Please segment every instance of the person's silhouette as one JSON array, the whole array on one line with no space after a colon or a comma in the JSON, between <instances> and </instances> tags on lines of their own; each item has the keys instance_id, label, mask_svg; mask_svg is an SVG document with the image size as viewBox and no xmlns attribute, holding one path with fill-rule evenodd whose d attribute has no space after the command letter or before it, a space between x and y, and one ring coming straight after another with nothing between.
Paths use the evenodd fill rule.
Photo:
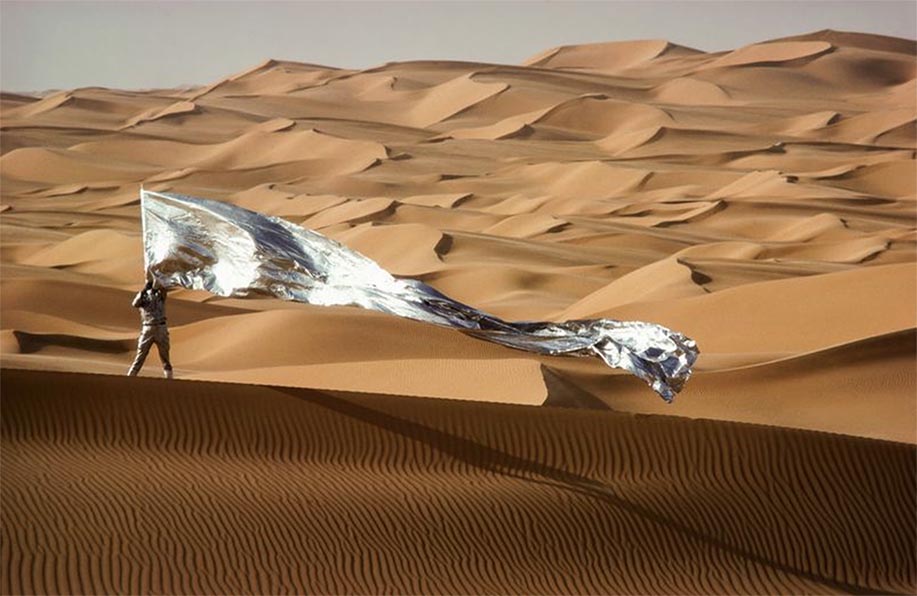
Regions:
<instances>
[{"instance_id":1,"label":"person's silhouette","mask_svg":"<svg viewBox=\"0 0 917 596\"><path fill-rule=\"evenodd\" d=\"M134 298L132 306L140 310L142 325L136 356L128 372L128 376L137 376L153 344L157 345L164 372L164 376L170 380L173 376L172 367L169 356L170 343L165 314L166 289L160 287L156 287L152 281L148 281L144 287Z\"/></svg>"}]
</instances>

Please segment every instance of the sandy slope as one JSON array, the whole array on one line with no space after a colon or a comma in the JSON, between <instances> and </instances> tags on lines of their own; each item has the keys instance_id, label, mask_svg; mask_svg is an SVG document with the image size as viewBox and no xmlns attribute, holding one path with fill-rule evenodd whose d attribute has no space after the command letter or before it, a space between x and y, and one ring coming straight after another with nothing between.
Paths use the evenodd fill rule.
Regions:
<instances>
[{"instance_id":1,"label":"sandy slope","mask_svg":"<svg viewBox=\"0 0 917 596\"><path fill-rule=\"evenodd\" d=\"M131 360L139 320L128 302L141 281L138 185L229 201L317 229L376 259L393 273L422 279L449 295L510 320L607 317L656 321L690 335L703 350L695 376L670 407L639 381L590 360L535 357L430 326L349 308L317 308L274 301L228 300L182 290L172 292L169 310L177 375L189 379L473 401L465 406L417 403L417 408L448 408L493 426L505 410L479 402L503 402L560 434L636 422L596 410L667 415L664 434L694 433L699 425L733 437L707 459L703 482L692 477L692 499L666 505L677 520L704 523L705 500L736 480L729 449L761 437L801 437L791 457L764 450L761 466L781 467L804 451L804 441L823 441L825 459L800 461L807 472L874 461L880 444L850 437L917 443L917 373L915 369L917 201L915 45L912 41L853 33L826 31L710 54L655 40L554 48L519 65L432 61L394 63L359 71L272 60L201 88L139 92L86 87L38 97L3 92L0 107L0 365L8 368L122 374ZM825 558L806 546L816 535L796 533L789 542L799 550L759 556L814 573L785 584L787 570L760 572L704 547L681 556L686 541L659 535L624 563L620 582L607 570L569 584L551 584L519 554L498 571L489 551L460 565L483 583L401 584L369 569L344 574L380 583L343 584L339 566L324 571L323 589L503 591L821 591L815 576L881 589L914 591L915 573L910 563L883 572ZM644 532L587 504L588 512L560 520L586 541L555 564L581 570L610 535L634 540ZM569 498L485 483L465 510L499 514L500 494L518 495L532 511L556 513ZM854 497L831 475L831 482L800 484L780 495L782 511ZM410 470L416 486L428 460L394 449L372 479L380 489L391 467ZM736 538L757 514L736 496L717 536ZM854 516L870 539L894 552L900 525ZM661 507L667 476L631 479L629 485ZM359 459L357 447L309 459L317 474L333 474L339 457ZM259 590L240 578L196 586L169 585L171 590ZM678 581L639 570L663 548ZM518 455L537 463L552 446L530 433ZM52 539L21 528L22 553L36 553ZM32 438L21 458L64 457ZM231 485L216 481L204 503L230 499ZM17 476L18 491L44 491L40 477ZM536 413L538 404L585 408L588 412ZM248 387L244 400L270 399L279 390ZM143 383L137 388L160 405L162 385ZM131 572L114 584L157 589ZM85 446L86 459L116 457L99 445ZM49 387L73 376L21 376ZM181 385L188 395L215 395L211 385ZM587 465L584 453L570 451L561 467ZM561 543L552 537L538 556L557 558ZM221 462L250 480L249 463ZM367 503L344 501L339 506L368 515ZM273 576L262 588L302 584ZM125 441L146 441L142 424L129 433ZM605 519L609 535L596 536L595 519ZM690 564L713 562L685 580ZM155 354L142 374L159 375ZM836 432L832 438L787 429ZM129 389L113 384L107 400ZM202 461L182 462L188 476ZM750 430L735 421L776 427ZM245 527L265 521L249 512Z\"/></svg>"},{"instance_id":2,"label":"sandy slope","mask_svg":"<svg viewBox=\"0 0 917 596\"><path fill-rule=\"evenodd\" d=\"M916 576L914 446L786 429L567 409L535 408L253 386L178 381L165 393L161 380L4 370L3 483L3 592L362 593L391 592L438 593L575 592L598 593L750 593L909 592Z\"/></svg>"}]
</instances>

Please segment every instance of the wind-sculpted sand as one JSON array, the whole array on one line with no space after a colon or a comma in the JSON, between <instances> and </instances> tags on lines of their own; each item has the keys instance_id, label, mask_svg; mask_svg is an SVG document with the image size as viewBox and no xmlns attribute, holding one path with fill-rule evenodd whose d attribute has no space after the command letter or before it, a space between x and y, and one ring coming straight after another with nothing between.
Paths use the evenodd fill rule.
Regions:
<instances>
[{"instance_id":1,"label":"wind-sculpted sand","mask_svg":"<svg viewBox=\"0 0 917 596\"><path fill-rule=\"evenodd\" d=\"M4 92L0 114L0 361L3 371L3 592L915 592L915 503L917 268L917 94L914 41L826 31L710 54L658 40L562 47L515 65L436 61L393 63L360 71L272 60L203 88L141 91L83 88L38 95ZM270 300L222 299L188 289L171 292L168 309L177 382L121 378L132 359L139 320L129 301L143 280L138 190L144 188L225 200L315 229L371 257L396 275L415 277L462 301L511 321L607 317L655 321L695 338L702 352L693 378L670 406L639 381L593 360L541 357L475 340L456 332L352 308L321 308ZM143 376L159 376L157 356L151 355Z\"/></svg>"},{"instance_id":2,"label":"wind-sculpted sand","mask_svg":"<svg viewBox=\"0 0 917 596\"><path fill-rule=\"evenodd\" d=\"M384 593L614 593L875 593L912 591L916 522L914 446L781 428L546 407L536 408L259 386L177 381L168 393L157 380L78 374L5 370L3 427L5 566L3 590L8 593Z\"/></svg>"}]
</instances>

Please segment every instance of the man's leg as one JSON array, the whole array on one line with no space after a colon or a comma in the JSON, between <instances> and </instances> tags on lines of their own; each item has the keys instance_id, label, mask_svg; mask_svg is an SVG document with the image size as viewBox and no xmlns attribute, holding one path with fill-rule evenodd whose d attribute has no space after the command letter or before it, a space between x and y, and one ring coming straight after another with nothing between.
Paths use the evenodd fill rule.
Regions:
<instances>
[{"instance_id":1,"label":"man's leg","mask_svg":"<svg viewBox=\"0 0 917 596\"><path fill-rule=\"evenodd\" d=\"M135 358L128 372L128 376L136 376L142 367L154 341L154 337L151 327L143 326L139 337L137 350Z\"/></svg>"},{"instance_id":2,"label":"man's leg","mask_svg":"<svg viewBox=\"0 0 917 596\"><path fill-rule=\"evenodd\" d=\"M164 325L157 328L156 338L156 342L158 350L163 367L165 378L169 379L173 378L173 373L169 355L170 349L170 341L168 328Z\"/></svg>"}]
</instances>

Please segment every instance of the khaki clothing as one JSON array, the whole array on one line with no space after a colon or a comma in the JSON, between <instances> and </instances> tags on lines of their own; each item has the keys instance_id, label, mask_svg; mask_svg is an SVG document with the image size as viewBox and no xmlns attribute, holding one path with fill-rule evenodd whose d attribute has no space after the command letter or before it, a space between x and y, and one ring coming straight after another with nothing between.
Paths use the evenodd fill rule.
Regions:
<instances>
[{"instance_id":1,"label":"khaki clothing","mask_svg":"<svg viewBox=\"0 0 917 596\"><path fill-rule=\"evenodd\" d=\"M135 358L128 372L128 376L136 376L142 367L153 345L157 346L166 378L172 378L172 367L169 355L170 345L169 334L165 316L165 293L161 290L150 289L139 292L131 305L141 310L142 327Z\"/></svg>"},{"instance_id":2,"label":"khaki clothing","mask_svg":"<svg viewBox=\"0 0 917 596\"><path fill-rule=\"evenodd\" d=\"M156 289L150 289L148 290L141 290L135 297L132 304L135 308L139 308L143 325L166 325L165 308L165 291Z\"/></svg>"},{"instance_id":3,"label":"khaki clothing","mask_svg":"<svg viewBox=\"0 0 917 596\"><path fill-rule=\"evenodd\" d=\"M142 367L153 345L156 344L163 367L166 378L172 378L172 368L169 355L170 346L169 333L166 325L143 325L138 342L137 353L128 373L129 376L136 376Z\"/></svg>"}]
</instances>

